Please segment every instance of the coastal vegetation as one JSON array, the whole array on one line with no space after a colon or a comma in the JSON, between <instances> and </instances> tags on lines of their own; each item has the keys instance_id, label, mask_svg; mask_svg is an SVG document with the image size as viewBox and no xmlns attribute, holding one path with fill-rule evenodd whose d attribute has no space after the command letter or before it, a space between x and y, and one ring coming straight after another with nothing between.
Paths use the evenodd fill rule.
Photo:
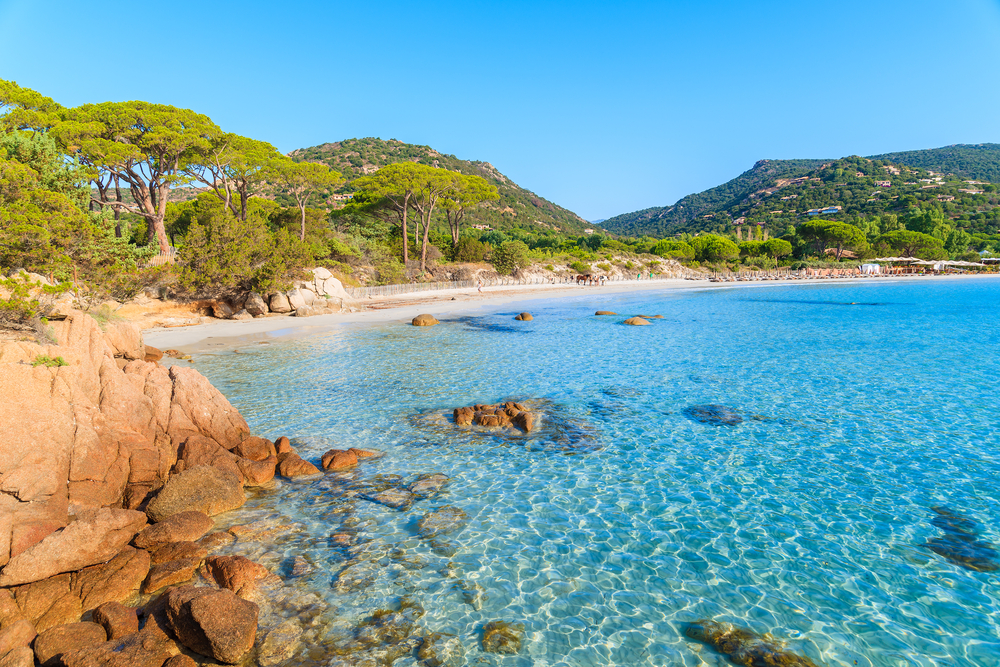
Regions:
<instances>
[{"instance_id":1,"label":"coastal vegetation","mask_svg":"<svg viewBox=\"0 0 1000 667\"><path fill-rule=\"evenodd\" d=\"M140 101L95 103L70 108L13 82L0 81L0 261L5 273L20 268L91 307L109 300L124 303L148 288L183 299L213 298L240 301L251 294L268 295L288 289L307 267L327 266L348 286L461 279L487 271L500 276L540 275L553 279L590 273L653 275L666 263L706 269L769 268L815 262L854 261L883 254L966 260L1000 247L1000 199L993 183L969 183L884 159L763 161L734 181L686 199L673 208L615 217L600 228L514 184L489 163L462 160L427 147L374 138L346 140L282 154L270 143L228 132L197 111ZM0 317L36 330L39 316L34 286L6 285L0 295ZM990 150L962 151L964 169L986 174Z\"/></svg>"}]
</instances>

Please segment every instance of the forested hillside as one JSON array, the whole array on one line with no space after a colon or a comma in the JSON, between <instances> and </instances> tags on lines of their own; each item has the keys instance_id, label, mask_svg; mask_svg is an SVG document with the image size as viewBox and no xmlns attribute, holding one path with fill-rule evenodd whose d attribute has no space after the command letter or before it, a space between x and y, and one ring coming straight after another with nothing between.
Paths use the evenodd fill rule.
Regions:
<instances>
[{"instance_id":1,"label":"forested hillside","mask_svg":"<svg viewBox=\"0 0 1000 667\"><path fill-rule=\"evenodd\" d=\"M661 237L709 232L731 234L741 227L752 225L768 228L770 235L782 235L824 208L823 216L849 221L890 214L903 215L913 210L931 207L937 208L959 228L987 236L1000 234L1000 205L996 185L983 175L995 174L992 180L1000 182L1000 145L960 146L866 158L854 156L837 160L761 160L750 170L721 186L684 198L672 207L653 208L617 216L604 222L603 227L611 233L633 236L647 235ZM916 166L917 161L929 167Z\"/></svg>"},{"instance_id":2,"label":"forested hillside","mask_svg":"<svg viewBox=\"0 0 1000 667\"><path fill-rule=\"evenodd\" d=\"M502 174L489 162L463 160L451 155L441 153L428 146L409 144L393 139L363 138L345 140L297 150L289 154L293 160L324 163L344 175L345 183L337 192L341 194L352 194L355 190L353 183L359 178L389 164L408 162L418 163L482 177L497 188L500 198L470 211L467 217L468 224L484 224L500 230L521 229L535 233L547 231L577 234L595 226L577 215L519 186Z\"/></svg>"},{"instance_id":3,"label":"forested hillside","mask_svg":"<svg viewBox=\"0 0 1000 667\"><path fill-rule=\"evenodd\" d=\"M883 160L902 165L953 175L963 179L982 180L1000 184L1000 144L955 145L934 149L909 151L870 156L874 160Z\"/></svg>"},{"instance_id":4,"label":"forested hillside","mask_svg":"<svg viewBox=\"0 0 1000 667\"><path fill-rule=\"evenodd\" d=\"M687 225L700 216L719 212L738 204L753 193L785 179L791 179L806 174L823 164L823 160L761 160L750 169L731 181L706 191L686 196L671 207L655 207L613 217L604 221L601 226L611 233L635 237L647 235L657 237L672 235L681 231L691 231Z\"/></svg>"}]
</instances>

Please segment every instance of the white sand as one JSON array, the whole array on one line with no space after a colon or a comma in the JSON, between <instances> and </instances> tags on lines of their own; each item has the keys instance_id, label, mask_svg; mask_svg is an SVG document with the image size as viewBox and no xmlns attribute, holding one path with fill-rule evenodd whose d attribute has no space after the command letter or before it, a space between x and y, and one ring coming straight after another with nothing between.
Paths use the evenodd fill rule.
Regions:
<instances>
[{"instance_id":1,"label":"white sand","mask_svg":"<svg viewBox=\"0 0 1000 667\"><path fill-rule=\"evenodd\" d=\"M359 301L366 310L301 318L283 315L272 315L248 321L221 320L193 326L148 329L143 332L145 343L163 350L174 349L187 353L281 338L296 337L318 333L347 324L378 324L396 321L404 324L420 313L429 313L438 317L491 312L502 308L530 312L533 305L552 299L584 296L594 298L616 294L655 291L668 292L691 289L725 289L798 285L826 285L859 282L881 283L955 279L965 276L915 277L848 278L844 279L711 283L706 280L664 280L636 281L604 286L537 285L485 287L480 295L475 288L453 289L413 293Z\"/></svg>"}]
</instances>

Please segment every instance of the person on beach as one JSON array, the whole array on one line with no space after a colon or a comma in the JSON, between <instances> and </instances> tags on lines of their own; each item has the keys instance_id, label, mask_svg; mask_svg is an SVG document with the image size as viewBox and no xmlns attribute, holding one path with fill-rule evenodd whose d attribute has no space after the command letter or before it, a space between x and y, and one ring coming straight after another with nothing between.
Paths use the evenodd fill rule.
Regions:
<instances>
[{"instance_id":1,"label":"person on beach","mask_svg":"<svg viewBox=\"0 0 1000 667\"><path fill-rule=\"evenodd\" d=\"M482 293L483 289L483 284L482 280L479 280L478 283L478 292L481 293Z\"/></svg>"}]
</instances>

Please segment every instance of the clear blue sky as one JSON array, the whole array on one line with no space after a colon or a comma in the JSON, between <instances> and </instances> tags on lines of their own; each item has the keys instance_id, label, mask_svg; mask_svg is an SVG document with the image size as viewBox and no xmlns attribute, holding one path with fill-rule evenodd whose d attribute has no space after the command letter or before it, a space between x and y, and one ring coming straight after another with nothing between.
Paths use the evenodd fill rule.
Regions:
<instances>
[{"instance_id":1,"label":"clear blue sky","mask_svg":"<svg viewBox=\"0 0 1000 667\"><path fill-rule=\"evenodd\" d=\"M225 129L271 142L283 151L351 137L375 136L428 145L461 158L489 161L519 184L591 220L673 201L733 178L761 158L819 158L1000 141L1000 3L996 0L913 0L630 2L333 2L179 1L155 4L0 0L0 77L40 91L67 106L107 100L141 99L190 108L208 115Z\"/></svg>"}]
</instances>

